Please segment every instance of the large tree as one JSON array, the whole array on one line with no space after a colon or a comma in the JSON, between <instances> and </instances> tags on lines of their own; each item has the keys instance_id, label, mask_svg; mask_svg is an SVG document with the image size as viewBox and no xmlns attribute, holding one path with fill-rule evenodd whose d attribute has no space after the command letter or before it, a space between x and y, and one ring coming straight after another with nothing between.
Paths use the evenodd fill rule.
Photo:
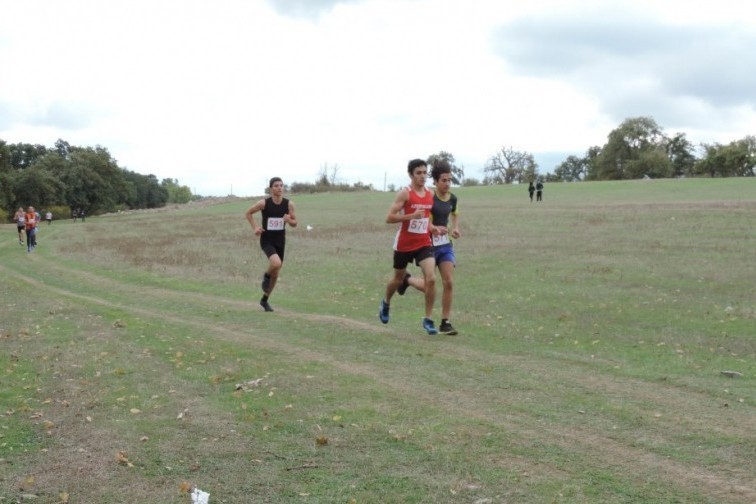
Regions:
<instances>
[{"instance_id":1,"label":"large tree","mask_svg":"<svg viewBox=\"0 0 756 504\"><path fill-rule=\"evenodd\" d=\"M658 124L651 117L638 117L627 119L608 135L608 141L602 148L596 160L596 178L606 180L615 180L640 178L645 175L666 176L672 172L671 162L666 157L666 144L667 140Z\"/></svg>"},{"instance_id":2,"label":"large tree","mask_svg":"<svg viewBox=\"0 0 756 504\"><path fill-rule=\"evenodd\" d=\"M534 159L533 155L524 151L517 151L510 147L503 147L500 151L490 158L484 168L485 177L483 182L491 184L509 184L515 181L520 182L534 180L538 177L538 166Z\"/></svg>"},{"instance_id":3,"label":"large tree","mask_svg":"<svg viewBox=\"0 0 756 504\"><path fill-rule=\"evenodd\" d=\"M61 177L66 186L66 202L72 210L83 209L89 214L115 210L120 203L125 205L129 191L129 187L126 182L123 171L111 156L107 149L99 146L95 148L75 148L70 155L70 164L65 174Z\"/></svg>"},{"instance_id":4,"label":"large tree","mask_svg":"<svg viewBox=\"0 0 756 504\"><path fill-rule=\"evenodd\" d=\"M45 206L54 205L60 203L60 197L64 191L64 186L60 180L53 174L38 165L34 165L26 169L21 170L11 175L11 184L13 196L11 208L32 205L39 209Z\"/></svg>"}]
</instances>

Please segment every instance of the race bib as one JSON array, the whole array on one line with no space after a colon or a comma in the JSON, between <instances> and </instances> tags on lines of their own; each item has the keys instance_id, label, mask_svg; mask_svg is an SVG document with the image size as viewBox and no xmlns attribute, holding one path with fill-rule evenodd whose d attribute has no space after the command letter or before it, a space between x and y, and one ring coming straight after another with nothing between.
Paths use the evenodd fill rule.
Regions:
<instances>
[{"instance_id":1,"label":"race bib","mask_svg":"<svg viewBox=\"0 0 756 504\"><path fill-rule=\"evenodd\" d=\"M439 246L448 244L451 242L448 234L442 234L444 235L433 236L433 245L435 246Z\"/></svg>"},{"instance_id":2,"label":"race bib","mask_svg":"<svg viewBox=\"0 0 756 504\"><path fill-rule=\"evenodd\" d=\"M427 234L428 232L429 218L425 218L417 219L413 219L409 221L408 232L412 233L421 234Z\"/></svg>"},{"instance_id":3,"label":"race bib","mask_svg":"<svg viewBox=\"0 0 756 504\"><path fill-rule=\"evenodd\" d=\"M284 230L284 219L281 217L270 217L267 221L267 230L272 231L277 231Z\"/></svg>"}]
</instances>

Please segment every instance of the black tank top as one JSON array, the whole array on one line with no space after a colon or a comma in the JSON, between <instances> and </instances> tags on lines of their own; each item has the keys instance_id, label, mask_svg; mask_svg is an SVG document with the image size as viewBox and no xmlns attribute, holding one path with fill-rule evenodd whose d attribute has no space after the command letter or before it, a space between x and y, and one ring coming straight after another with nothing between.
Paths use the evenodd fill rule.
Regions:
<instances>
[{"instance_id":1,"label":"black tank top","mask_svg":"<svg viewBox=\"0 0 756 504\"><path fill-rule=\"evenodd\" d=\"M278 204L274 203L272 197L265 198L265 205L261 212L262 216L262 223L263 229L267 231L285 233L285 225L282 219L284 215L288 213L289 204L289 200L285 198ZM269 221L271 225L269 229ZM269 219L274 219L270 221Z\"/></svg>"}]
</instances>

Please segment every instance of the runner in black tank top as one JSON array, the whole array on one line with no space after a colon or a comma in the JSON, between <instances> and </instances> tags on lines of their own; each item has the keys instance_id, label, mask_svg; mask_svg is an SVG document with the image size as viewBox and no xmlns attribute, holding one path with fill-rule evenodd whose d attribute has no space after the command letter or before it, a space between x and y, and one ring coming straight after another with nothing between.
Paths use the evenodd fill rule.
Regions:
<instances>
[{"instance_id":1,"label":"runner in black tank top","mask_svg":"<svg viewBox=\"0 0 756 504\"><path fill-rule=\"evenodd\" d=\"M260 246L268 259L268 268L264 274L261 286L263 293L260 304L266 312L272 312L273 310L268 301L277 282L284 258L285 246L285 228L287 224L292 227L296 227L297 223L293 202L283 197L284 184L280 178L275 177L270 180L269 188L271 196L265 199L260 200L247 210L245 215L255 234L260 237ZM259 227L253 217L257 212L261 213L262 222Z\"/></svg>"}]
</instances>

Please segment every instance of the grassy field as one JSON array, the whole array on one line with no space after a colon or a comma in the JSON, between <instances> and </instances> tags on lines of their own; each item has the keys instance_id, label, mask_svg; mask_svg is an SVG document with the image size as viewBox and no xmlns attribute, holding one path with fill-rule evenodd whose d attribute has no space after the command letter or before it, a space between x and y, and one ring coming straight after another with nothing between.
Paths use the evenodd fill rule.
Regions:
<instances>
[{"instance_id":1,"label":"grassy field","mask_svg":"<svg viewBox=\"0 0 756 504\"><path fill-rule=\"evenodd\" d=\"M378 304L391 273L391 245L396 228L383 223L392 193L293 195L301 226L288 232L286 263L271 302L277 312L265 314L258 305L260 279L266 263L243 214L253 199L137 212L41 226L38 249L30 255L15 241L15 225L3 226L0 254L0 503L187 503L192 486L210 493L210 503L756 503L756 179L689 180L547 184L542 203L529 203L525 186L458 188L463 236L456 244L458 258L453 319L459 336L428 336L421 330L422 298L417 291L393 299L391 322L384 327L377 319Z\"/></svg>"}]
</instances>

